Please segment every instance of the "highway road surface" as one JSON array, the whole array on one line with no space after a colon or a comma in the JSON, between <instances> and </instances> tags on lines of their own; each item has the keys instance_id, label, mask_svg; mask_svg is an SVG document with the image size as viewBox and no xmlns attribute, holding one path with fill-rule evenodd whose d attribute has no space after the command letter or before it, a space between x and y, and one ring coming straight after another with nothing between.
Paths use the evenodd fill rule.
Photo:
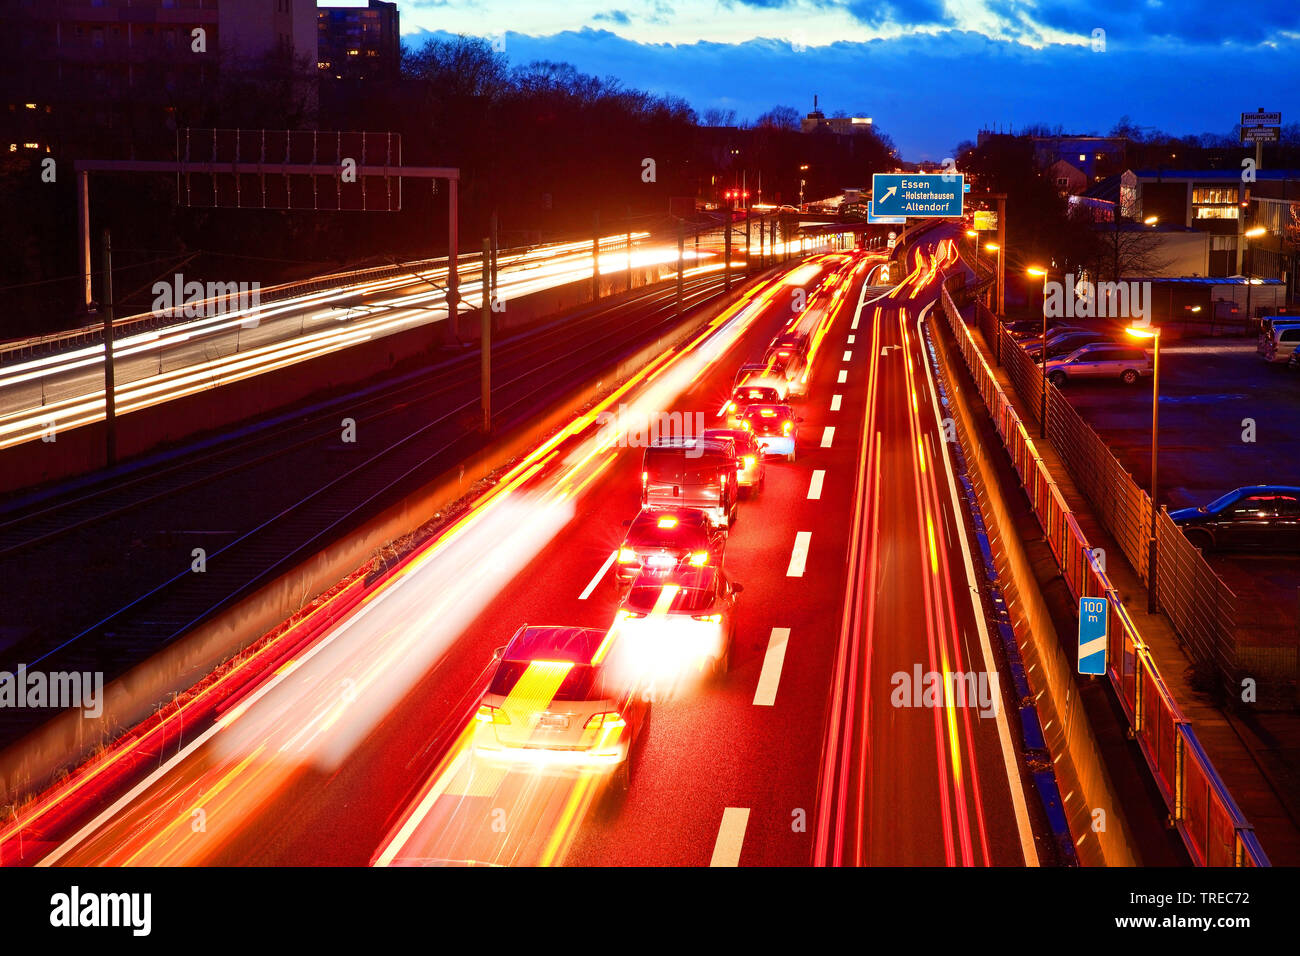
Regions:
<instances>
[{"instance_id":1,"label":"highway road surface","mask_svg":"<svg viewBox=\"0 0 1300 956\"><path fill-rule=\"evenodd\" d=\"M978 581L947 455L924 329L939 290L943 245L937 257L912 261L907 279L893 290L871 284L882 259L861 252L819 255L750 290L704 330L519 463L403 570L315 643L252 686L180 747L156 755L117 793L63 795L84 812L44 815L39 800L21 825L0 832L0 859L55 864L912 865L1037 865L1041 813L1027 796L994 651L978 608ZM481 763L467 745L476 709L494 666L493 654L523 623L610 627L619 599L611 566L625 527L639 507L641 448L620 447L596 426L601 408L698 413L714 427L738 368L791 323L815 337L808 395L795 403L800 422L796 461L769 460L763 493L742 503L724 555L725 573L740 585L737 638L727 673L654 690L647 728L634 752L630 787L621 794L594 774L553 775L536 768L496 769Z\"/></svg>"}]
</instances>

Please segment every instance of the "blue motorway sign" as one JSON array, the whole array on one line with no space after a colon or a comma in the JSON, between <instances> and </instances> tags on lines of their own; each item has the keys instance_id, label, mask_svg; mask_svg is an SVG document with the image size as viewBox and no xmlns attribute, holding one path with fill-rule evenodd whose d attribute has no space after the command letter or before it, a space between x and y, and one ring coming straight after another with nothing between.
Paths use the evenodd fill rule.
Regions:
<instances>
[{"instance_id":1,"label":"blue motorway sign","mask_svg":"<svg viewBox=\"0 0 1300 956\"><path fill-rule=\"evenodd\" d=\"M1104 675L1106 671L1109 611L1108 600L1104 597L1081 597L1079 608L1078 651L1078 669L1080 674L1091 675Z\"/></svg>"},{"instance_id":2,"label":"blue motorway sign","mask_svg":"<svg viewBox=\"0 0 1300 956\"><path fill-rule=\"evenodd\" d=\"M870 224L906 224L906 218L901 216L880 216L875 213L874 202L869 203L867 221Z\"/></svg>"},{"instance_id":3,"label":"blue motorway sign","mask_svg":"<svg viewBox=\"0 0 1300 956\"><path fill-rule=\"evenodd\" d=\"M965 187L964 176L960 174L886 174L878 173L873 175L873 204L876 215L928 218L959 217L963 216L963 202Z\"/></svg>"}]
</instances>

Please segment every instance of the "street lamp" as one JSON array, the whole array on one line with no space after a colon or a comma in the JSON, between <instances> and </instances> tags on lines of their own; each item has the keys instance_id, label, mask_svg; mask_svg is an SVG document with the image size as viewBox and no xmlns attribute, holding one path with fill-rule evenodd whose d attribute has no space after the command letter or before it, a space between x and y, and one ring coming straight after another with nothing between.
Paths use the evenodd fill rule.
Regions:
<instances>
[{"instance_id":1,"label":"street lamp","mask_svg":"<svg viewBox=\"0 0 1300 956\"><path fill-rule=\"evenodd\" d=\"M1041 364L1040 415L1040 438L1046 438L1047 378L1047 319L1045 297L1045 289L1047 270L1035 267L1030 267L1026 270L1028 275L1042 279L1041 287L1042 301L1041 317L1042 323L1040 360Z\"/></svg>"},{"instance_id":2,"label":"street lamp","mask_svg":"<svg viewBox=\"0 0 1300 956\"><path fill-rule=\"evenodd\" d=\"M1002 263L1002 251L999 244L992 242L988 242L984 245L986 251L997 254L996 291L997 303L997 311L995 315L995 326L997 330L996 339L996 363L1001 366L1001 353L1003 310L1003 284L1004 279Z\"/></svg>"},{"instance_id":3,"label":"street lamp","mask_svg":"<svg viewBox=\"0 0 1300 956\"><path fill-rule=\"evenodd\" d=\"M1245 246L1247 264L1246 273L1247 294L1246 307L1248 328L1251 317L1251 294L1253 282L1252 274L1253 270L1253 256L1248 240ZM1260 237L1268 231L1260 225L1246 230L1244 236L1247 240Z\"/></svg>"},{"instance_id":4,"label":"street lamp","mask_svg":"<svg viewBox=\"0 0 1300 956\"><path fill-rule=\"evenodd\" d=\"M1151 532L1148 544L1148 613L1154 614L1156 610L1157 540L1157 517L1158 513L1157 496L1158 416L1159 369L1159 352L1160 328L1148 327L1129 327L1125 329L1126 333L1137 338L1153 340L1153 372L1150 497L1151 501Z\"/></svg>"}]
</instances>

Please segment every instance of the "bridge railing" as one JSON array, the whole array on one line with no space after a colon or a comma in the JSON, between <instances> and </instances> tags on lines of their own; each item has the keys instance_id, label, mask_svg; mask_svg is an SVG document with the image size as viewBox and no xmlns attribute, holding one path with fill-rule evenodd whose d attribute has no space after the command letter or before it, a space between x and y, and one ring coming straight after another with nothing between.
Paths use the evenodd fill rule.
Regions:
<instances>
[{"instance_id":1,"label":"bridge railing","mask_svg":"<svg viewBox=\"0 0 1300 956\"><path fill-rule=\"evenodd\" d=\"M1075 600L1082 596L1107 597L1109 608L1107 677L1123 709L1146 764L1168 808L1170 816L1195 864L1205 866L1269 866L1268 859L1254 834L1253 828L1239 809L1162 678L1155 661L1036 448L1025 425L993 373L945 286L941 292L944 314L964 360L1023 485L1065 581Z\"/></svg>"}]
</instances>

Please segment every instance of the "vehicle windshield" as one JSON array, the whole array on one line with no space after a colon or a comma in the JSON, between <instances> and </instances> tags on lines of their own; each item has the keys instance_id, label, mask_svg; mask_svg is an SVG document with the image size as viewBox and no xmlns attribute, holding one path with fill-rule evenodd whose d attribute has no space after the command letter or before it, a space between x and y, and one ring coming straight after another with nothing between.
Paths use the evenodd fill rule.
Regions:
<instances>
[{"instance_id":1,"label":"vehicle windshield","mask_svg":"<svg viewBox=\"0 0 1300 956\"><path fill-rule=\"evenodd\" d=\"M1208 504L1204 509L1208 512L1216 512L1226 507L1239 499L1242 495L1241 490L1233 490L1221 496Z\"/></svg>"}]
</instances>

